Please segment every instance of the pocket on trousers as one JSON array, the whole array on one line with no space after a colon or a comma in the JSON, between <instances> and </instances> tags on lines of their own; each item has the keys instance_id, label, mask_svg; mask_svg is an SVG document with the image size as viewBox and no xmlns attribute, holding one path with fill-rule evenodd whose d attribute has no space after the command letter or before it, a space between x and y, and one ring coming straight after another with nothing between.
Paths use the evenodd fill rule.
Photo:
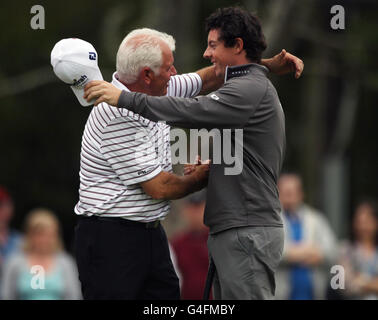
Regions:
<instances>
[{"instance_id":1,"label":"pocket on trousers","mask_svg":"<svg viewBox=\"0 0 378 320\"><path fill-rule=\"evenodd\" d=\"M267 235L263 227L242 227L240 228L236 228L236 233L238 241L240 245L248 255L261 251L263 251L263 249L269 242Z\"/></svg>"},{"instance_id":2,"label":"pocket on trousers","mask_svg":"<svg viewBox=\"0 0 378 320\"><path fill-rule=\"evenodd\" d=\"M263 261L273 270L275 270L281 260L283 251L283 245L284 237L282 228L274 227L244 227L236 229L237 238L241 248L243 249L245 253L249 255L253 254Z\"/></svg>"}]
</instances>

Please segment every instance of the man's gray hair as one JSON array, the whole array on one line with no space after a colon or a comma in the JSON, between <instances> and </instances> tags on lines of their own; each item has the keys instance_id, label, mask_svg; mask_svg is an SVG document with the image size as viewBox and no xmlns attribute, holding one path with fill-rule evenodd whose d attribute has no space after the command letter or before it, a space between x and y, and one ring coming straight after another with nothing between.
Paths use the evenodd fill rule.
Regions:
<instances>
[{"instance_id":1,"label":"man's gray hair","mask_svg":"<svg viewBox=\"0 0 378 320\"><path fill-rule=\"evenodd\" d=\"M145 67L151 68L156 75L159 75L159 70L162 64L162 58L161 41L164 41L172 52L175 50L175 40L171 35L148 28L144 28L140 29L136 29L130 32L123 40L117 53L116 64L117 73L120 79L127 84L132 84L137 80L140 70Z\"/></svg>"}]
</instances>

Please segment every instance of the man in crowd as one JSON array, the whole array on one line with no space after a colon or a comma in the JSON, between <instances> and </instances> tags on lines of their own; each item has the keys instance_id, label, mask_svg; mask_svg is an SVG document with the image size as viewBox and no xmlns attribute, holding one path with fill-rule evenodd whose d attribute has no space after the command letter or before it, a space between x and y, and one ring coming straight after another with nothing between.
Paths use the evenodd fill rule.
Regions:
<instances>
[{"instance_id":1,"label":"man in crowd","mask_svg":"<svg viewBox=\"0 0 378 320\"><path fill-rule=\"evenodd\" d=\"M204 225L203 220L206 196L206 189L192 194L183 199L183 207L181 213L186 224L185 229L174 236L170 241L174 251L179 272L181 276L181 299L197 300L202 299L209 262L208 253L206 242L208 237L208 228Z\"/></svg>"},{"instance_id":2,"label":"man in crowd","mask_svg":"<svg viewBox=\"0 0 378 320\"><path fill-rule=\"evenodd\" d=\"M336 238L324 215L304 203L304 195L301 177L296 174L290 173L286 173L281 176L279 180L278 185L283 212L283 218L285 229L285 242L283 258L277 273L277 299L303 300L324 299L326 294L327 286L329 279L329 270L336 257Z\"/></svg>"}]
</instances>

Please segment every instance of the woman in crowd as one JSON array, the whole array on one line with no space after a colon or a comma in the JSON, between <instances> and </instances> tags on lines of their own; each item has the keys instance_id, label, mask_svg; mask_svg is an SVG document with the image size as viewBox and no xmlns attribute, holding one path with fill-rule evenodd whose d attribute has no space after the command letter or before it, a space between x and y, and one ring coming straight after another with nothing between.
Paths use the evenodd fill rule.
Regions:
<instances>
[{"instance_id":1,"label":"woman in crowd","mask_svg":"<svg viewBox=\"0 0 378 320\"><path fill-rule=\"evenodd\" d=\"M41 300L81 299L81 296L76 267L75 263L72 259L63 249L59 233L59 222L53 212L45 209L35 209L26 216L25 227L25 237L22 252L11 257L4 268L4 274L2 292L3 299Z\"/></svg>"},{"instance_id":2,"label":"woman in crowd","mask_svg":"<svg viewBox=\"0 0 378 320\"><path fill-rule=\"evenodd\" d=\"M377 244L378 230L378 221L377 206L374 202L368 201L364 201L359 204L355 211L353 219L353 229L352 242L344 244L341 251L340 263L344 266L345 272L345 290L343 290L343 296L347 299L378 299L378 248Z\"/></svg>"}]
</instances>

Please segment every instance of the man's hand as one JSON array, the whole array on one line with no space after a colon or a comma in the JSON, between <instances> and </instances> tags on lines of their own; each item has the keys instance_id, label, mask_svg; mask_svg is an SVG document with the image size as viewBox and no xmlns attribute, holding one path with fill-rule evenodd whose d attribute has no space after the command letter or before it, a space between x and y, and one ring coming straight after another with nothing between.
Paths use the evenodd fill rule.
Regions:
<instances>
[{"instance_id":1,"label":"man's hand","mask_svg":"<svg viewBox=\"0 0 378 320\"><path fill-rule=\"evenodd\" d=\"M322 263L324 258L321 252L317 247L310 245L306 247L305 248L305 255L303 258L303 263L308 266L311 267L315 267L321 264Z\"/></svg>"},{"instance_id":2,"label":"man's hand","mask_svg":"<svg viewBox=\"0 0 378 320\"><path fill-rule=\"evenodd\" d=\"M208 181L209 167L209 163L205 163L207 164L201 164L195 165L195 169L189 174L195 176L197 183L198 189L196 190L200 190L203 188L207 186Z\"/></svg>"},{"instance_id":3,"label":"man's hand","mask_svg":"<svg viewBox=\"0 0 378 320\"><path fill-rule=\"evenodd\" d=\"M89 83L84 87L85 91L84 98L89 102L96 99L94 105L98 105L100 103L105 102L112 106L116 106L122 91L110 83L104 81L94 80Z\"/></svg>"},{"instance_id":4,"label":"man's hand","mask_svg":"<svg viewBox=\"0 0 378 320\"><path fill-rule=\"evenodd\" d=\"M195 160L194 164L189 164L191 163L184 164L184 175L186 175L190 174L195 171L196 167L197 166L203 164L210 165L211 161L212 160L206 160L203 162L202 162L200 157L198 154Z\"/></svg>"},{"instance_id":5,"label":"man's hand","mask_svg":"<svg viewBox=\"0 0 378 320\"><path fill-rule=\"evenodd\" d=\"M287 52L284 48L280 53L269 59L264 59L260 62L267 67L270 71L278 75L281 75L293 72L295 72L295 78L298 79L302 73L304 68L304 64L302 60L295 56Z\"/></svg>"}]
</instances>

